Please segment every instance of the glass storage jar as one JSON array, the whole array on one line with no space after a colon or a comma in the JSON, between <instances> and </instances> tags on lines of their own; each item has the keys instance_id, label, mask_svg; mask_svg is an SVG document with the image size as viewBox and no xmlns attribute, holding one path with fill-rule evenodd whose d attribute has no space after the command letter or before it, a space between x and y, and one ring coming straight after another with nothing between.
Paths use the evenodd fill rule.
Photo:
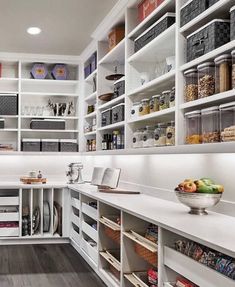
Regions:
<instances>
[{"instance_id":1,"label":"glass storage jar","mask_svg":"<svg viewBox=\"0 0 235 287\"><path fill-rule=\"evenodd\" d=\"M233 102L229 103L220 105L219 110L220 108L220 124L221 140L222 142L235 141L235 102Z\"/></svg>"},{"instance_id":2,"label":"glass storage jar","mask_svg":"<svg viewBox=\"0 0 235 287\"><path fill-rule=\"evenodd\" d=\"M175 145L175 123L176 122L172 121L168 123L167 122L166 135L166 144L167 146L171 146Z\"/></svg>"},{"instance_id":3,"label":"glass storage jar","mask_svg":"<svg viewBox=\"0 0 235 287\"><path fill-rule=\"evenodd\" d=\"M131 109L130 118L133 120L138 118L139 116L139 110L140 102L134 102Z\"/></svg>"},{"instance_id":4,"label":"glass storage jar","mask_svg":"<svg viewBox=\"0 0 235 287\"><path fill-rule=\"evenodd\" d=\"M201 110L202 133L202 143L211 143L220 142L220 129L219 112L219 108L218 106L215 106Z\"/></svg>"},{"instance_id":5,"label":"glass storage jar","mask_svg":"<svg viewBox=\"0 0 235 287\"><path fill-rule=\"evenodd\" d=\"M165 146L166 144L166 129L167 125L164 123L158 123L154 131L154 146Z\"/></svg>"},{"instance_id":6,"label":"glass storage jar","mask_svg":"<svg viewBox=\"0 0 235 287\"><path fill-rule=\"evenodd\" d=\"M150 100L150 113L156 112L159 111L159 101L160 95L154 95Z\"/></svg>"},{"instance_id":7,"label":"glass storage jar","mask_svg":"<svg viewBox=\"0 0 235 287\"><path fill-rule=\"evenodd\" d=\"M188 144L200 144L201 142L201 112L200 110L196 110L196 111L189 112L185 114L186 130L186 134L185 143Z\"/></svg>"},{"instance_id":8,"label":"glass storage jar","mask_svg":"<svg viewBox=\"0 0 235 287\"><path fill-rule=\"evenodd\" d=\"M175 87L173 87L170 94L169 105L170 108L175 106Z\"/></svg>"},{"instance_id":9,"label":"glass storage jar","mask_svg":"<svg viewBox=\"0 0 235 287\"><path fill-rule=\"evenodd\" d=\"M193 101L197 99L198 99L198 73L197 69L191 69L184 72L185 81L184 94L184 101L187 102Z\"/></svg>"},{"instance_id":10,"label":"glass storage jar","mask_svg":"<svg viewBox=\"0 0 235 287\"><path fill-rule=\"evenodd\" d=\"M230 54L227 54L220 56L215 59L215 81L216 79L215 93L221 93L227 91L231 89L231 73L232 59Z\"/></svg>"},{"instance_id":11,"label":"glass storage jar","mask_svg":"<svg viewBox=\"0 0 235 287\"><path fill-rule=\"evenodd\" d=\"M235 86L235 51L234 49L231 53L232 57L232 87L234 90Z\"/></svg>"},{"instance_id":12,"label":"glass storage jar","mask_svg":"<svg viewBox=\"0 0 235 287\"><path fill-rule=\"evenodd\" d=\"M213 95L215 92L215 67L214 62L207 62L198 66L198 98L204 98Z\"/></svg>"},{"instance_id":13,"label":"glass storage jar","mask_svg":"<svg viewBox=\"0 0 235 287\"><path fill-rule=\"evenodd\" d=\"M149 99L145 98L147 99L142 99L140 104L139 107L139 116L143 116L149 114L150 110L150 108Z\"/></svg>"},{"instance_id":14,"label":"glass storage jar","mask_svg":"<svg viewBox=\"0 0 235 287\"><path fill-rule=\"evenodd\" d=\"M132 147L135 148L139 148L143 147L143 130L141 129L137 129L133 134L132 143Z\"/></svg>"},{"instance_id":15,"label":"glass storage jar","mask_svg":"<svg viewBox=\"0 0 235 287\"><path fill-rule=\"evenodd\" d=\"M169 108L169 104L170 96L171 91L169 90L165 91L163 91L160 97L159 106L159 110L163 110Z\"/></svg>"},{"instance_id":16,"label":"glass storage jar","mask_svg":"<svg viewBox=\"0 0 235 287\"><path fill-rule=\"evenodd\" d=\"M146 127L143 133L143 147L153 147L154 145L154 127L150 126L146 126Z\"/></svg>"}]
</instances>

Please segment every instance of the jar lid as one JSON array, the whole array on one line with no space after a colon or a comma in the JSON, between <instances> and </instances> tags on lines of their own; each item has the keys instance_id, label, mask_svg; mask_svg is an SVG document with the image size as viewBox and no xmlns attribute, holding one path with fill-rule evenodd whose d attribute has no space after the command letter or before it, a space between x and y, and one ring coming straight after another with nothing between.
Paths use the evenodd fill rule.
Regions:
<instances>
[{"instance_id":1,"label":"jar lid","mask_svg":"<svg viewBox=\"0 0 235 287\"><path fill-rule=\"evenodd\" d=\"M215 111L218 111L219 110L219 106L213 106L213 107L202 109L201 112L203 114Z\"/></svg>"},{"instance_id":2,"label":"jar lid","mask_svg":"<svg viewBox=\"0 0 235 287\"><path fill-rule=\"evenodd\" d=\"M224 60L228 60L231 61L231 55L229 54L225 54L220 56L216 58L215 58L214 62L217 64L218 64L224 61Z\"/></svg>"},{"instance_id":3,"label":"jar lid","mask_svg":"<svg viewBox=\"0 0 235 287\"><path fill-rule=\"evenodd\" d=\"M190 116L197 115L201 114L201 111L199 110L195 110L197 111L193 111L191 112L185 113L185 116Z\"/></svg>"},{"instance_id":4,"label":"jar lid","mask_svg":"<svg viewBox=\"0 0 235 287\"><path fill-rule=\"evenodd\" d=\"M156 95L152 96L153 100L155 98L158 98L162 95Z\"/></svg>"},{"instance_id":5,"label":"jar lid","mask_svg":"<svg viewBox=\"0 0 235 287\"><path fill-rule=\"evenodd\" d=\"M191 68L193 69L186 70L184 73L184 75L186 75L190 73L197 73L198 72L196 68Z\"/></svg>"},{"instance_id":6,"label":"jar lid","mask_svg":"<svg viewBox=\"0 0 235 287\"><path fill-rule=\"evenodd\" d=\"M140 101L142 102L149 101L149 99L147 98L145 98Z\"/></svg>"},{"instance_id":7,"label":"jar lid","mask_svg":"<svg viewBox=\"0 0 235 287\"><path fill-rule=\"evenodd\" d=\"M235 50L232 50L231 55L234 56L235 54ZM234 7L235 7L235 6L234 5Z\"/></svg>"},{"instance_id":8,"label":"jar lid","mask_svg":"<svg viewBox=\"0 0 235 287\"><path fill-rule=\"evenodd\" d=\"M171 90L165 90L167 91L163 91L162 94L167 94L171 92Z\"/></svg>"},{"instance_id":9,"label":"jar lid","mask_svg":"<svg viewBox=\"0 0 235 287\"><path fill-rule=\"evenodd\" d=\"M234 6L230 9L230 14L234 9L235 11L235 6Z\"/></svg>"},{"instance_id":10,"label":"jar lid","mask_svg":"<svg viewBox=\"0 0 235 287\"><path fill-rule=\"evenodd\" d=\"M171 90L175 90L175 86L171 88L173 89Z\"/></svg>"},{"instance_id":11,"label":"jar lid","mask_svg":"<svg viewBox=\"0 0 235 287\"><path fill-rule=\"evenodd\" d=\"M197 66L198 71L199 70L207 67L214 67L215 66L214 62L207 62L202 64L201 64Z\"/></svg>"},{"instance_id":12,"label":"jar lid","mask_svg":"<svg viewBox=\"0 0 235 287\"><path fill-rule=\"evenodd\" d=\"M221 109L229 107L235 106L235 101L233 102L228 103L224 104L221 104L219 107L219 109Z\"/></svg>"}]
</instances>

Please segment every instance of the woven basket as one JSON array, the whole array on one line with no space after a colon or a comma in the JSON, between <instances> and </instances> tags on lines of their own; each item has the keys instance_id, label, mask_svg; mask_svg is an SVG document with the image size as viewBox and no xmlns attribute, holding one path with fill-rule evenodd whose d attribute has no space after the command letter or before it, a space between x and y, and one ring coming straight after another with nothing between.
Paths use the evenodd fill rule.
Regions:
<instances>
[{"instance_id":1,"label":"woven basket","mask_svg":"<svg viewBox=\"0 0 235 287\"><path fill-rule=\"evenodd\" d=\"M155 267L157 267L158 259L157 254L156 252L152 252L141 245L137 243L135 243L135 252L142 258L149 263Z\"/></svg>"},{"instance_id":2,"label":"woven basket","mask_svg":"<svg viewBox=\"0 0 235 287\"><path fill-rule=\"evenodd\" d=\"M106 226L104 226L105 234L111 239L117 243L120 244L120 231L115 231L110 228Z\"/></svg>"}]
</instances>

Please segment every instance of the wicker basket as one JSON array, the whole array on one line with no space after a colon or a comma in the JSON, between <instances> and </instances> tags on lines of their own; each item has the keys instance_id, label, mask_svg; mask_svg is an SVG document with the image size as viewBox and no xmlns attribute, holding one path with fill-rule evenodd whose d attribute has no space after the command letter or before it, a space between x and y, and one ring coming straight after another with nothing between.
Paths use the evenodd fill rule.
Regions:
<instances>
[{"instance_id":1,"label":"wicker basket","mask_svg":"<svg viewBox=\"0 0 235 287\"><path fill-rule=\"evenodd\" d=\"M106 235L111 239L117 243L120 244L120 231L115 231L110 228L106 226L104 226L104 230Z\"/></svg>"},{"instance_id":2,"label":"wicker basket","mask_svg":"<svg viewBox=\"0 0 235 287\"><path fill-rule=\"evenodd\" d=\"M141 245L137 243L135 243L135 252L142 258L149 263L155 267L157 267L158 261L157 253L156 252L152 252Z\"/></svg>"}]
</instances>

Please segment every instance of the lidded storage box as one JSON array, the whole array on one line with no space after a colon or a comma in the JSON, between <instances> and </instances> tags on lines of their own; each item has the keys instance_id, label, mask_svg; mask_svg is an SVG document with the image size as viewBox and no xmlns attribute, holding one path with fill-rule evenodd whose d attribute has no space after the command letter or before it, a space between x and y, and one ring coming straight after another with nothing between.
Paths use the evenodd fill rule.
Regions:
<instances>
[{"instance_id":1,"label":"lidded storage box","mask_svg":"<svg viewBox=\"0 0 235 287\"><path fill-rule=\"evenodd\" d=\"M41 148L41 140L39 139L35 139L23 138L22 141L22 151L31 152L40 152Z\"/></svg>"},{"instance_id":2,"label":"lidded storage box","mask_svg":"<svg viewBox=\"0 0 235 287\"><path fill-rule=\"evenodd\" d=\"M140 102L134 102L131 109L131 113L130 116L131 120L134 120L138 118L139 116L139 110Z\"/></svg>"},{"instance_id":3,"label":"lidded storage box","mask_svg":"<svg viewBox=\"0 0 235 287\"><path fill-rule=\"evenodd\" d=\"M124 121L125 113L125 105L126 104L122 103L117 105L113 107L112 108L112 124L119 122Z\"/></svg>"},{"instance_id":4,"label":"lidded storage box","mask_svg":"<svg viewBox=\"0 0 235 287\"><path fill-rule=\"evenodd\" d=\"M124 40L125 34L125 26L121 26L119 27L113 28L110 33L109 32L108 39L109 51L113 49L123 38Z\"/></svg>"},{"instance_id":5,"label":"lidded storage box","mask_svg":"<svg viewBox=\"0 0 235 287\"><path fill-rule=\"evenodd\" d=\"M0 115L18 115L18 98L16 94L0 94Z\"/></svg>"},{"instance_id":6,"label":"lidded storage box","mask_svg":"<svg viewBox=\"0 0 235 287\"><path fill-rule=\"evenodd\" d=\"M142 0L138 5L138 18L140 22L141 22L157 8L160 4L164 2L164 0Z\"/></svg>"},{"instance_id":7,"label":"lidded storage box","mask_svg":"<svg viewBox=\"0 0 235 287\"><path fill-rule=\"evenodd\" d=\"M68 69L66 65L64 64L56 64L53 69L51 73L53 78L57 80L67 80L68 78Z\"/></svg>"},{"instance_id":8,"label":"lidded storage box","mask_svg":"<svg viewBox=\"0 0 235 287\"><path fill-rule=\"evenodd\" d=\"M32 119L30 124L30 128L33 129L37 129L54 130L65 130L65 120L61 120L41 119Z\"/></svg>"},{"instance_id":9,"label":"lidded storage box","mask_svg":"<svg viewBox=\"0 0 235 287\"><path fill-rule=\"evenodd\" d=\"M136 52L142 48L163 32L168 28L175 23L175 13L167 13L162 17L145 31L138 37L134 40L134 51Z\"/></svg>"},{"instance_id":10,"label":"lidded storage box","mask_svg":"<svg viewBox=\"0 0 235 287\"><path fill-rule=\"evenodd\" d=\"M181 27L187 23L189 22L207 9L207 1L203 0L189 0L181 7L180 14L180 21Z\"/></svg>"},{"instance_id":11,"label":"lidded storage box","mask_svg":"<svg viewBox=\"0 0 235 287\"><path fill-rule=\"evenodd\" d=\"M42 139L41 142L41 151L44 152L58 152L59 150L59 140L57 139Z\"/></svg>"},{"instance_id":12,"label":"lidded storage box","mask_svg":"<svg viewBox=\"0 0 235 287\"><path fill-rule=\"evenodd\" d=\"M185 143L188 144L200 144L201 142L201 112L200 110L196 110L196 111L186 113L185 115L186 127L186 134Z\"/></svg>"},{"instance_id":13,"label":"lidded storage box","mask_svg":"<svg viewBox=\"0 0 235 287\"><path fill-rule=\"evenodd\" d=\"M31 70L31 76L35 79L45 79L48 73L48 68L47 70L46 64L42 63L37 63L33 64L33 66Z\"/></svg>"},{"instance_id":14,"label":"lidded storage box","mask_svg":"<svg viewBox=\"0 0 235 287\"><path fill-rule=\"evenodd\" d=\"M124 94L125 94L125 77L120 78L122 79L117 80L114 84L114 93L113 98L116 98Z\"/></svg>"},{"instance_id":15,"label":"lidded storage box","mask_svg":"<svg viewBox=\"0 0 235 287\"><path fill-rule=\"evenodd\" d=\"M107 110L101 112L101 124L102 128L104 126L110 125L112 122L112 111L111 109L107 109Z\"/></svg>"},{"instance_id":16,"label":"lidded storage box","mask_svg":"<svg viewBox=\"0 0 235 287\"><path fill-rule=\"evenodd\" d=\"M235 102L230 102L232 103L228 103L220 105L219 110L220 108L220 122L221 140L222 142L235 141Z\"/></svg>"},{"instance_id":17,"label":"lidded storage box","mask_svg":"<svg viewBox=\"0 0 235 287\"><path fill-rule=\"evenodd\" d=\"M206 54L211 51L216 49L230 41L230 21L228 20L215 19L210 22L193 33L187 37L187 62L191 61L201 56Z\"/></svg>"},{"instance_id":18,"label":"lidded storage box","mask_svg":"<svg viewBox=\"0 0 235 287\"><path fill-rule=\"evenodd\" d=\"M78 145L77 140L73 139L61 139L60 142L60 151L63 152L78 152Z\"/></svg>"},{"instance_id":19,"label":"lidded storage box","mask_svg":"<svg viewBox=\"0 0 235 287\"><path fill-rule=\"evenodd\" d=\"M220 130L219 111L219 107L217 106L213 106L215 107L212 107L201 110L202 130L202 143L211 143L220 142Z\"/></svg>"}]
</instances>

